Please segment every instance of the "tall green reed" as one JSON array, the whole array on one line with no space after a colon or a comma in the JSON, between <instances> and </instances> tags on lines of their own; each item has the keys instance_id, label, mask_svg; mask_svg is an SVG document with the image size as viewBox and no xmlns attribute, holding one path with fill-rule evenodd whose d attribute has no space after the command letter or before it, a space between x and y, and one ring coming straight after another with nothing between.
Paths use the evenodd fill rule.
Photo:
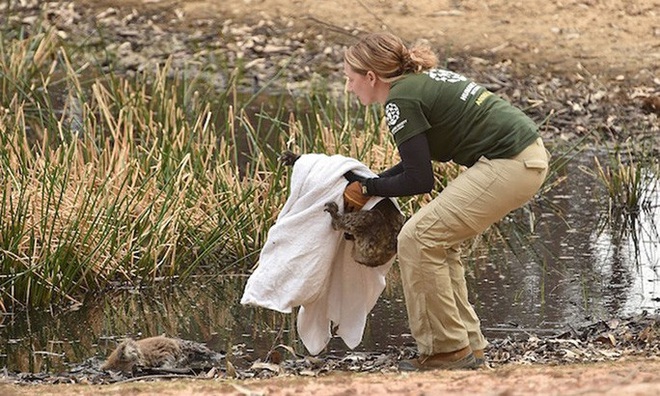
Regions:
<instances>
[{"instance_id":1,"label":"tall green reed","mask_svg":"<svg viewBox=\"0 0 660 396\"><path fill-rule=\"evenodd\" d=\"M607 162L603 165L598 157L594 157L595 169L595 175L607 194L610 211L621 210L627 213L636 213L650 204L649 195L656 189L652 188L657 182L657 163L653 148L648 145L639 145L629 140L621 146L617 146L612 150L608 150Z\"/></svg>"},{"instance_id":2,"label":"tall green reed","mask_svg":"<svg viewBox=\"0 0 660 396\"><path fill-rule=\"evenodd\" d=\"M245 95L237 90L237 73L225 92L212 92L201 80L184 78L167 63L155 71L129 78L94 70L89 64L78 65L54 34L43 30L20 40L0 41L0 87L2 94L0 117L0 176L3 182L0 204L0 290L3 306L39 306L77 301L86 293L103 291L118 285L149 285L163 279L175 281L202 270L223 273L244 271L256 262L259 250L287 195L287 174L276 158L284 147L301 152L339 153L364 159L375 170L394 163L394 147L382 132L378 113L374 108L353 109L346 101L315 94L280 105L273 110L259 103L260 95Z\"/></svg>"},{"instance_id":3,"label":"tall green reed","mask_svg":"<svg viewBox=\"0 0 660 396\"><path fill-rule=\"evenodd\" d=\"M657 149L649 142L640 142L627 141L608 150L604 162L598 156L594 157L594 169L589 171L600 183L605 193L600 200L604 208L598 226L598 232L608 232L611 236L613 245L618 246L631 240L635 259L639 262L643 247L640 241L640 233L649 233L652 238L658 235L657 225L652 221L648 222L657 207L657 198L660 170L657 160ZM641 228L641 220L646 215L647 223Z\"/></svg>"},{"instance_id":4,"label":"tall green reed","mask_svg":"<svg viewBox=\"0 0 660 396\"><path fill-rule=\"evenodd\" d=\"M240 176L231 155L236 131L224 134L210 122L212 114L209 103L186 99L195 93L192 82L169 78L169 64L154 73L131 80L108 74L85 86L54 35L44 32L20 41L2 42L0 65L2 97L0 119L2 198L0 202L1 225L0 244L2 301L27 306L61 302L79 297L82 293L101 290L117 282L137 285L165 277L187 276L200 264L220 265L230 258L237 259L255 248L242 237L254 234L244 213L255 213L246 203L252 202L255 189L247 176ZM73 89L71 105L58 113L55 104L64 87Z\"/></svg>"},{"instance_id":5,"label":"tall green reed","mask_svg":"<svg viewBox=\"0 0 660 396\"><path fill-rule=\"evenodd\" d=\"M277 155L286 148L301 153L341 154L359 159L376 172L385 169L398 161L395 147L383 123L379 108L358 106L348 95L331 95L319 89L301 97L263 95L262 90L252 95L239 91L240 71L226 71L231 77L225 90L218 91L199 78L189 78L166 62L156 70L129 77L96 70L92 65L78 61L49 31L39 31L20 40L0 40L0 177L3 182L0 198L0 299L4 307L76 303L86 294L105 291L118 286L135 287L182 281L201 271L217 274L244 273L257 263L259 250L287 197L288 171L277 162ZM408 214L434 196L428 195L399 201ZM458 167L440 164L438 182L445 182L457 175Z\"/></svg>"}]
</instances>

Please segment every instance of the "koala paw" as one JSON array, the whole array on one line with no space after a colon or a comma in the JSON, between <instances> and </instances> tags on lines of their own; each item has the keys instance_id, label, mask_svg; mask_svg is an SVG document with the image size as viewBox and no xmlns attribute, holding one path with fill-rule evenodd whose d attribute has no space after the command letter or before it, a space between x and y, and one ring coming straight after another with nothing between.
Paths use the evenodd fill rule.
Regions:
<instances>
[{"instance_id":1,"label":"koala paw","mask_svg":"<svg viewBox=\"0 0 660 396\"><path fill-rule=\"evenodd\" d=\"M293 166L296 161L300 158L300 155L294 153L288 150L282 153L279 157L279 161L284 165L289 166Z\"/></svg>"},{"instance_id":2,"label":"koala paw","mask_svg":"<svg viewBox=\"0 0 660 396\"><path fill-rule=\"evenodd\" d=\"M325 209L323 210L333 215L337 214L338 210L338 205L334 202L328 202L325 205Z\"/></svg>"}]
</instances>

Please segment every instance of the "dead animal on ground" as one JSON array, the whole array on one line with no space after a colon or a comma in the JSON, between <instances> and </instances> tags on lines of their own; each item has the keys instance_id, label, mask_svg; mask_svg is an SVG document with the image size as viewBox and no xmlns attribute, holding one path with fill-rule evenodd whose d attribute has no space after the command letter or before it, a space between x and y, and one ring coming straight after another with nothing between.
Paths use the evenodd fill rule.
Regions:
<instances>
[{"instance_id":1,"label":"dead animal on ground","mask_svg":"<svg viewBox=\"0 0 660 396\"><path fill-rule=\"evenodd\" d=\"M397 237L404 223L405 219L391 199L386 198L379 201L372 209L340 214L338 206L335 202L329 202L325 204L325 211L331 215L331 222L333 229L344 232L345 238L354 241L352 256L356 262L371 267L379 266L387 263L393 258L397 250ZM290 151L285 151L280 156L280 162L285 165L293 166L300 156Z\"/></svg>"},{"instance_id":2,"label":"dead animal on ground","mask_svg":"<svg viewBox=\"0 0 660 396\"><path fill-rule=\"evenodd\" d=\"M138 368L157 368L166 369L189 368L202 365L211 365L219 363L223 355L210 349L203 344L192 341L162 336L156 336L138 340L128 339L120 343L100 368L104 370L120 371L129 373Z\"/></svg>"}]
</instances>

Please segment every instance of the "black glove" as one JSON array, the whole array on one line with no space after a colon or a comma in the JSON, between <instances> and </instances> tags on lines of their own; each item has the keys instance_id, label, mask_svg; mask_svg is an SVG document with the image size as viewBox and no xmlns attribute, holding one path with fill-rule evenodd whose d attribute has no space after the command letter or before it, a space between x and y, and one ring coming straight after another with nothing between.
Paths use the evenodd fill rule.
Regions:
<instances>
[{"instance_id":1,"label":"black glove","mask_svg":"<svg viewBox=\"0 0 660 396\"><path fill-rule=\"evenodd\" d=\"M354 172L350 171L348 171L343 175L347 180L350 183L357 181L361 183L359 184L364 184L364 182L367 178L365 177L356 175Z\"/></svg>"}]
</instances>

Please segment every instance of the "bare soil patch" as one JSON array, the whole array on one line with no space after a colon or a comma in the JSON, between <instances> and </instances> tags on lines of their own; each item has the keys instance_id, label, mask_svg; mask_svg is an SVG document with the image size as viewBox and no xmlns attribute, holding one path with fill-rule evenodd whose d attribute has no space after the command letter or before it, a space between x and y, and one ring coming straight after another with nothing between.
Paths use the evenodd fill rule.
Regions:
<instances>
[{"instance_id":1,"label":"bare soil patch","mask_svg":"<svg viewBox=\"0 0 660 396\"><path fill-rule=\"evenodd\" d=\"M222 394L245 395L387 395L561 395L657 395L660 391L660 359L646 359L593 364L558 366L524 365L507 366L492 370L468 371L446 371L415 373L378 373L360 374L337 372L318 377L283 376L265 380L246 380L242 381L210 379L123 383L104 386L80 385L48 385L30 386L0 385L0 392L6 396L33 395L164 395L215 395Z\"/></svg>"},{"instance_id":2,"label":"bare soil patch","mask_svg":"<svg viewBox=\"0 0 660 396\"><path fill-rule=\"evenodd\" d=\"M446 67L465 74L523 109L536 121L544 124L544 139L566 141L592 133L596 143L648 139L659 141L660 91L660 0L645 0L622 4L614 0L529 1L525 2L460 0L432 0L425 2L401 0L342 0L330 2L307 0L251 0L231 1L209 0L92 0L64 8L51 7L50 18L67 39L83 38L81 45L95 54L89 60L133 73L161 65L169 59L174 67L186 67L189 73L199 73L220 86L227 83L226 71L242 64L244 74L240 82L242 89L255 91L276 78L287 82L278 88L293 93L309 92L310 88L339 90L343 88L342 56L344 48L365 32L387 30L397 33L408 41L426 40L436 49ZM206 64L225 65L212 67L194 66Z\"/></svg>"},{"instance_id":3,"label":"bare soil patch","mask_svg":"<svg viewBox=\"0 0 660 396\"><path fill-rule=\"evenodd\" d=\"M384 30L390 30L408 40L426 39L434 43L448 54L459 53L513 60L539 71L582 72L583 68L613 78L653 79L658 76L660 61L660 0L641 0L633 2L621 2L617 0L566 0L544 1L539 0L519 1L495 0L431 0L420 2L405 0L346 0L326 1L304 0L240 0L236 1L206 0L175 1L169 0L89 0L87 4L100 10L106 7L137 7L142 10L170 10L180 26L190 26L205 20L225 21L230 20L259 22L265 20L282 19L294 24L298 30L309 29L328 35L333 35L341 42L351 42L345 34Z\"/></svg>"}]
</instances>

